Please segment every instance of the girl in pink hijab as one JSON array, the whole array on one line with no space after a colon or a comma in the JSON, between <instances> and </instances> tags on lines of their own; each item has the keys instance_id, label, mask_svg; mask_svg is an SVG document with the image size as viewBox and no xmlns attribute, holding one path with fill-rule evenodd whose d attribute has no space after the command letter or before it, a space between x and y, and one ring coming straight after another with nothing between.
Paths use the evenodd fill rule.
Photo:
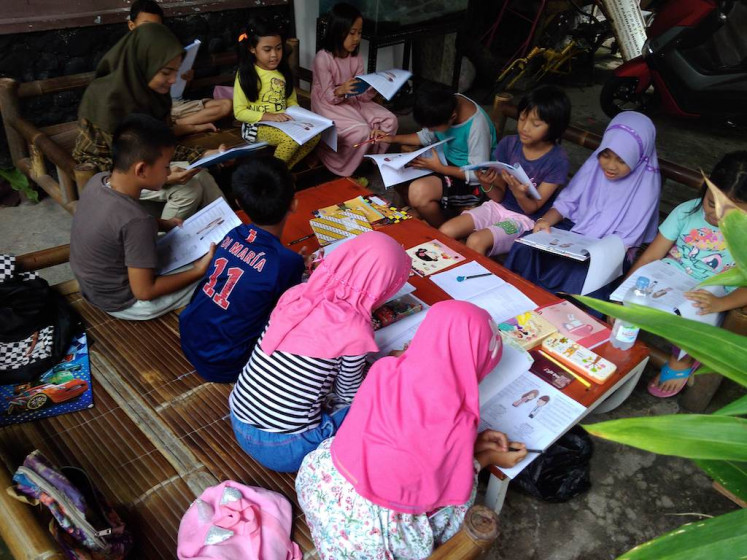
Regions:
<instances>
[{"instance_id":1,"label":"girl in pink hijab","mask_svg":"<svg viewBox=\"0 0 747 560\"><path fill-rule=\"evenodd\" d=\"M235 434L242 449L265 467L282 472L297 471L305 455L317 447L320 442L336 433L362 380L366 354L378 350L374 337L371 312L391 297L406 283L411 267L411 260L399 243L381 232L367 232L344 244L326 258L311 275L308 282L289 289L279 300L248 362L242 371L230 396L231 419Z\"/></svg>"},{"instance_id":2,"label":"girl in pink hijab","mask_svg":"<svg viewBox=\"0 0 747 560\"><path fill-rule=\"evenodd\" d=\"M506 434L489 430L478 435L479 413L478 383L495 367L502 355L502 338L487 312L468 302L450 300L433 305L406 352L376 361L360 389L343 426L335 437L327 440L305 458L296 478L296 491L321 559L357 558L378 559L429 557L434 547L449 539L460 527L465 514L475 499L477 471L488 465L513 466L527 454L523 443L509 443L520 451L510 452Z\"/></svg>"}]
</instances>

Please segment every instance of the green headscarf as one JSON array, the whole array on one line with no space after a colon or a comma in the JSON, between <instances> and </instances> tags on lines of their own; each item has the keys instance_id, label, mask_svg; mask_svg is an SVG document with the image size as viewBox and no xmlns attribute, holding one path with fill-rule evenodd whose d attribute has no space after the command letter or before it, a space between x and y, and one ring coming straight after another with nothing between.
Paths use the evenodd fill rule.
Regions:
<instances>
[{"instance_id":1,"label":"green headscarf","mask_svg":"<svg viewBox=\"0 0 747 560\"><path fill-rule=\"evenodd\" d=\"M112 133L127 115L135 112L148 114L161 120L165 119L169 114L171 106L171 98L169 94L160 94L147 87L150 80L171 60L183 53L183 46L171 31L160 23L147 23L126 34L117 44L108 51L97 66L96 77L85 91L79 109L79 119L86 119L99 128Z\"/></svg>"}]
</instances>

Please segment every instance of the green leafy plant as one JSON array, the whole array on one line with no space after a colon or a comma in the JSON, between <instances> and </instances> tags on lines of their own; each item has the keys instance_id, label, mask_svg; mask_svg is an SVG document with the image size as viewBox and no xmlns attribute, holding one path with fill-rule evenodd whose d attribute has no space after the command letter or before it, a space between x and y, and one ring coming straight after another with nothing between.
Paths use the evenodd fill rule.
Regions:
<instances>
[{"instance_id":1,"label":"green leafy plant","mask_svg":"<svg viewBox=\"0 0 747 560\"><path fill-rule=\"evenodd\" d=\"M683 414L613 420L584 426L593 435L656 453L692 459L708 475L740 500L747 501L747 418L747 394L710 415L696 414ZM650 308L634 305L622 306L577 295L581 302L603 313L626 320L645 330L667 338L703 364L695 374L717 372L747 388L747 337ZM747 558L747 508L716 517L688 524L632 549L619 558L627 560L726 560ZM735 268L710 278L700 285L747 286L747 214L738 208L706 179L716 202L720 228L736 264Z\"/></svg>"},{"instance_id":2,"label":"green leafy plant","mask_svg":"<svg viewBox=\"0 0 747 560\"><path fill-rule=\"evenodd\" d=\"M16 168L12 168L10 169L0 169L0 177L8 182L13 189L22 193L30 200L34 202L39 202L39 194L30 184L27 177Z\"/></svg>"}]
</instances>

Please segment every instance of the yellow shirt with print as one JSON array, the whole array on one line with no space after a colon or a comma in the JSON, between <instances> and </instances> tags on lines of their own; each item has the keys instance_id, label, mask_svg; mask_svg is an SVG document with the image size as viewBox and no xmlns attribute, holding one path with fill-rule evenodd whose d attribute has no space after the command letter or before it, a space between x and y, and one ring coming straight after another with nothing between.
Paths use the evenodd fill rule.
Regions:
<instances>
[{"instance_id":1,"label":"yellow shirt with print","mask_svg":"<svg viewBox=\"0 0 747 560\"><path fill-rule=\"evenodd\" d=\"M259 122L265 112L274 113L284 113L288 107L298 105L295 88L287 99L285 95L285 78L279 70L264 70L255 65L255 69L260 79L260 87L258 99L251 102L246 96L240 85L238 74L235 81L233 102L235 118L241 122L252 123Z\"/></svg>"}]
</instances>

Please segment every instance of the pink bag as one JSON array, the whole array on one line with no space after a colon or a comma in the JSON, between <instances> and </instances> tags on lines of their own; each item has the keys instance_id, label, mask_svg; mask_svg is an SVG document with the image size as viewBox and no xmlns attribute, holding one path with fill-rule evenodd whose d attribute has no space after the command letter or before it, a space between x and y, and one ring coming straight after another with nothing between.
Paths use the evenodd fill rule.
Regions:
<instances>
[{"instance_id":1,"label":"pink bag","mask_svg":"<svg viewBox=\"0 0 747 560\"><path fill-rule=\"evenodd\" d=\"M286 498L279 494L262 488L246 486L233 481L228 481L206 489L198 499L193 502L181 520L178 536L178 559L183 560L190 559L205 560L209 559L284 560L301 560L302 554L298 545L290 540L292 517L291 505Z\"/></svg>"},{"instance_id":2,"label":"pink bag","mask_svg":"<svg viewBox=\"0 0 747 560\"><path fill-rule=\"evenodd\" d=\"M215 86L213 92L213 99L233 99L234 88L230 86Z\"/></svg>"}]
</instances>

